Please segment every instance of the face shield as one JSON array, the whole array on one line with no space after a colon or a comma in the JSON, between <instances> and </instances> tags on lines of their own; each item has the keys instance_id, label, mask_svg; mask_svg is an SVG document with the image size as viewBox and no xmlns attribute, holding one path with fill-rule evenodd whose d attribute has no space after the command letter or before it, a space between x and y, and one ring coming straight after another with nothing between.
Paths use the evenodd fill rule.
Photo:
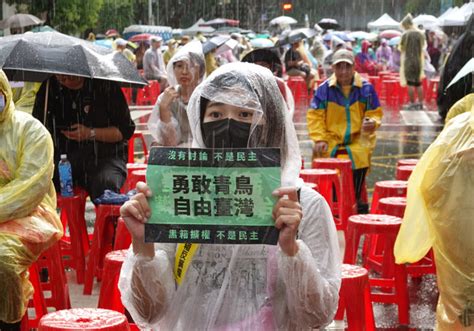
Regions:
<instances>
[{"instance_id":1,"label":"face shield","mask_svg":"<svg viewBox=\"0 0 474 331\"><path fill-rule=\"evenodd\" d=\"M203 133L203 123L207 108L209 104L221 104L235 108L243 114L247 110L252 113L252 118L245 121L248 125L248 136L244 137L246 141L246 147L275 147L281 149L282 183L292 186L297 180L301 163L301 158L293 123L290 117L289 112L272 73L264 67L248 63L231 63L220 67L216 70L195 89L188 105L188 115L193 135L193 146L213 148L218 146L207 146ZM235 123L235 131L242 127ZM237 118L236 122L242 122Z\"/></svg>"}]
</instances>

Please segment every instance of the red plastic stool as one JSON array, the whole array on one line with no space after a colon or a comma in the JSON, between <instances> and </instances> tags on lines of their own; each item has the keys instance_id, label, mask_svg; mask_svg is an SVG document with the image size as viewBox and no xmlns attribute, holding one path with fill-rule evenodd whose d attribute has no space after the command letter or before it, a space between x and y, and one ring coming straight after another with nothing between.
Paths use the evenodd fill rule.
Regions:
<instances>
[{"instance_id":1,"label":"red plastic stool","mask_svg":"<svg viewBox=\"0 0 474 331\"><path fill-rule=\"evenodd\" d=\"M347 331L375 331L375 324L372 306L370 291L368 272L366 269L355 265L343 264L342 266L341 279L342 280L339 295L339 304L334 320L344 320L344 312L346 312L347 326Z\"/></svg>"},{"instance_id":2,"label":"red plastic stool","mask_svg":"<svg viewBox=\"0 0 474 331\"><path fill-rule=\"evenodd\" d=\"M313 160L312 168L323 169L334 169L338 171L340 175L341 183L341 194L343 198L341 202L341 209L339 213L338 211L338 216L343 219L342 224L347 224L348 217L357 213L357 205L353 180L352 166L352 162L347 159L331 158L319 158ZM337 229L340 230L346 230L344 229Z\"/></svg>"},{"instance_id":3,"label":"red plastic stool","mask_svg":"<svg viewBox=\"0 0 474 331\"><path fill-rule=\"evenodd\" d=\"M133 185L135 183L131 182L132 178L132 172L136 170L146 170L147 168L147 164L145 163L127 163L127 178L125 183L121 190L122 193L125 193L133 189L135 189L136 183Z\"/></svg>"},{"instance_id":4,"label":"red plastic stool","mask_svg":"<svg viewBox=\"0 0 474 331\"><path fill-rule=\"evenodd\" d=\"M390 180L388 181L378 181L375 185L370 212L372 214L378 214L378 202L381 198L388 197L405 197L407 192L407 181L395 180Z\"/></svg>"},{"instance_id":5,"label":"red plastic stool","mask_svg":"<svg viewBox=\"0 0 474 331\"><path fill-rule=\"evenodd\" d=\"M50 296L45 296L45 302L47 307L54 307L56 310L67 309L71 308L68 285L67 280L62 261L61 256L60 244L56 243L42 254L35 263L39 271L43 274L43 270L47 270L47 279L40 279L41 290L44 291L50 292Z\"/></svg>"},{"instance_id":6,"label":"red plastic stool","mask_svg":"<svg viewBox=\"0 0 474 331\"><path fill-rule=\"evenodd\" d=\"M118 312L104 309L86 308L77 308L75 309L63 310L50 313L42 317L39 324L39 331L77 331L81 330L102 331L129 331L130 329L129 324L125 315Z\"/></svg>"},{"instance_id":7,"label":"red plastic stool","mask_svg":"<svg viewBox=\"0 0 474 331\"><path fill-rule=\"evenodd\" d=\"M43 292L41 286L38 266L35 262L29 269L29 280L32 284L34 290L33 295L29 302L28 309L23 318L21 324L21 331L28 331L32 328L37 328L40 320L43 316L47 314L47 308ZM30 314L32 309L34 311L34 315Z\"/></svg>"},{"instance_id":8,"label":"red plastic stool","mask_svg":"<svg viewBox=\"0 0 474 331\"><path fill-rule=\"evenodd\" d=\"M114 244L113 246L114 250L128 249L132 243L132 239L123 219L120 216L118 219L115 236Z\"/></svg>"},{"instance_id":9,"label":"red plastic stool","mask_svg":"<svg viewBox=\"0 0 474 331\"><path fill-rule=\"evenodd\" d=\"M140 170L136 170L132 171L132 172L129 179L128 178L128 182L131 188L135 188L137 183L140 181L145 182L146 182L146 169L142 169Z\"/></svg>"},{"instance_id":10,"label":"red plastic stool","mask_svg":"<svg viewBox=\"0 0 474 331\"><path fill-rule=\"evenodd\" d=\"M427 92L425 95L425 101L429 103L435 101L437 97L438 88L440 80L439 76L435 78L432 78L427 84Z\"/></svg>"},{"instance_id":11,"label":"red plastic stool","mask_svg":"<svg viewBox=\"0 0 474 331\"><path fill-rule=\"evenodd\" d=\"M65 234L61 240L61 251L63 256L67 256L70 258L64 260L64 265L75 269L77 283L81 284L84 282L85 264L85 257L89 250L89 235L88 237L86 222L84 217L85 213L85 207L87 195L86 191L75 187L74 197L64 197L58 194L57 197L57 206L61 211L60 215L64 230L66 233L66 228L69 227L69 237Z\"/></svg>"},{"instance_id":12,"label":"red plastic stool","mask_svg":"<svg viewBox=\"0 0 474 331\"><path fill-rule=\"evenodd\" d=\"M103 273L98 304L98 308L108 309L124 313L125 309L121 300L121 295L118 286L118 282L121 268L127 254L127 250L116 250L110 252L105 256Z\"/></svg>"},{"instance_id":13,"label":"red plastic stool","mask_svg":"<svg viewBox=\"0 0 474 331\"><path fill-rule=\"evenodd\" d=\"M383 236L384 248L383 254L379 261L371 261L374 263L381 263L381 273L380 277L369 277L369 282L372 288L380 288L384 290L376 293L371 293L372 302L394 303L398 305L399 323L405 325L409 325L409 305L407 285L407 271L404 264L399 265L395 263L393 248L402 220L398 217L387 215L377 215L369 214L367 215L352 215L349 219L347 232L348 236L344 259L344 263L355 264L357 253L361 236L365 234L375 234ZM387 289L391 289L394 291L386 292Z\"/></svg>"},{"instance_id":14,"label":"red plastic stool","mask_svg":"<svg viewBox=\"0 0 474 331\"><path fill-rule=\"evenodd\" d=\"M289 76L287 83L288 87L291 91L293 95L295 102L296 106L300 106L307 107L308 105L308 100L309 98L307 85L305 79L299 76Z\"/></svg>"},{"instance_id":15,"label":"red plastic stool","mask_svg":"<svg viewBox=\"0 0 474 331\"><path fill-rule=\"evenodd\" d=\"M137 95L136 105L138 106L149 105L154 105L160 93L160 85L158 81L150 80L148 85L138 90Z\"/></svg>"},{"instance_id":16,"label":"red plastic stool","mask_svg":"<svg viewBox=\"0 0 474 331\"><path fill-rule=\"evenodd\" d=\"M96 206L96 219L95 221L93 238L91 248L89 254L89 259L87 265L87 272L85 278L85 283L83 293L84 295L88 295L92 294L92 290L94 279L97 275L97 279L100 280L102 275L102 267L105 255L113 249L113 240L115 228L114 224L120 215L120 209L121 205L107 205L103 204Z\"/></svg>"},{"instance_id":17,"label":"red plastic stool","mask_svg":"<svg viewBox=\"0 0 474 331\"><path fill-rule=\"evenodd\" d=\"M318 184L320 194L325 198L332 210L333 208L333 184L336 191L336 195L339 197L340 193L340 187L339 176L337 171L332 169L302 169L300 172L300 177L305 182ZM340 202L339 198L338 202Z\"/></svg>"},{"instance_id":18,"label":"red plastic stool","mask_svg":"<svg viewBox=\"0 0 474 331\"><path fill-rule=\"evenodd\" d=\"M399 81L397 80L391 79L387 79L382 82L383 86L384 86L385 98L385 103L390 106L397 106L397 104L399 96Z\"/></svg>"},{"instance_id":19,"label":"red plastic stool","mask_svg":"<svg viewBox=\"0 0 474 331\"><path fill-rule=\"evenodd\" d=\"M417 165L417 164L419 161L419 159L399 159L397 162L397 168L398 166L413 165Z\"/></svg>"},{"instance_id":20,"label":"red plastic stool","mask_svg":"<svg viewBox=\"0 0 474 331\"><path fill-rule=\"evenodd\" d=\"M408 181L409 178L415 167L414 165L405 165L401 166L398 166L396 170L396 178L397 180L401 180Z\"/></svg>"},{"instance_id":21,"label":"red plastic stool","mask_svg":"<svg viewBox=\"0 0 474 331\"><path fill-rule=\"evenodd\" d=\"M407 273L414 277L418 277L425 274L436 274L436 268L432 248L420 261L415 263L407 264ZM379 200L379 210L381 213L395 216L403 218L406 206L406 198L402 197L387 197Z\"/></svg>"},{"instance_id":22,"label":"red plastic stool","mask_svg":"<svg viewBox=\"0 0 474 331\"><path fill-rule=\"evenodd\" d=\"M139 133L134 133L128 142L128 163L135 163L135 140L138 140L137 139L141 140L142 149L144 154L145 162L146 164L148 153L146 144L143 133L137 132Z\"/></svg>"},{"instance_id":23,"label":"red plastic stool","mask_svg":"<svg viewBox=\"0 0 474 331\"><path fill-rule=\"evenodd\" d=\"M379 204L378 209L380 213L380 214L384 214L399 217L403 219L404 214L406 206L406 197L387 197L379 200Z\"/></svg>"}]
</instances>

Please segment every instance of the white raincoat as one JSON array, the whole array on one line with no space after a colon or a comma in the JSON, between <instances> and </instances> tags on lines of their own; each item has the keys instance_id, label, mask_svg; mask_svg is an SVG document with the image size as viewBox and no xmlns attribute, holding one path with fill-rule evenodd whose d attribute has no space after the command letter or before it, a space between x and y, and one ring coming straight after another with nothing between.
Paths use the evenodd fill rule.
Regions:
<instances>
[{"instance_id":1,"label":"white raincoat","mask_svg":"<svg viewBox=\"0 0 474 331\"><path fill-rule=\"evenodd\" d=\"M286 256L278 246L258 245L200 245L193 258L182 283L178 286L173 277L176 249L176 244L155 244L155 257L151 259L136 255L130 250L121 271L119 286L124 304L137 324L142 327L164 330L308 330L330 324L337 308L340 283L340 257L335 227L330 210L324 199L315 191L303 186L300 195L303 216L298 233L298 253L292 257ZM194 91L188 108L194 147L205 147L201 130L201 119L204 111L201 107L202 98L255 110L248 146L280 147L282 152L282 186L301 185L298 175L301 160L296 134L284 101L270 71L260 66L244 63L231 63L218 68ZM255 130L255 125L263 119L264 123L262 130Z\"/></svg>"},{"instance_id":2,"label":"white raincoat","mask_svg":"<svg viewBox=\"0 0 474 331\"><path fill-rule=\"evenodd\" d=\"M156 142L160 145L167 146L172 145L189 146L192 140L187 113L187 104L183 102L181 96L171 104L172 119L168 124L160 120L160 112L159 108L164 95L162 94L158 97L147 124L151 134ZM180 48L178 51L169 61L167 67L167 75L170 85L176 89L180 89L174 69L174 64L179 61L183 61L187 63L189 67L198 67L197 71L190 71L191 74L196 73L197 77L192 76L191 83L193 89L201 82L205 74L205 62L200 41L193 41ZM170 144L171 141L175 144Z\"/></svg>"}]
</instances>

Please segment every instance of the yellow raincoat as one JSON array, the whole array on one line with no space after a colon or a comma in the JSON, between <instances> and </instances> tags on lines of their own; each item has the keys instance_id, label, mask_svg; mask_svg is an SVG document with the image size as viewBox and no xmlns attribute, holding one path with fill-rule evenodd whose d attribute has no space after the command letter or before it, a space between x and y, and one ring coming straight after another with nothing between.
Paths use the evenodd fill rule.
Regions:
<instances>
[{"instance_id":1,"label":"yellow raincoat","mask_svg":"<svg viewBox=\"0 0 474 331\"><path fill-rule=\"evenodd\" d=\"M5 108L0 113L0 273L0 320L7 323L14 323L19 321L25 313L29 297L32 295L33 289L28 279L28 268L37 259L40 254L62 237L62 226L55 209L56 203L55 191L52 183L53 165L53 145L50 135L40 122L24 112L16 111L12 98L12 93L8 80L4 73L0 69L0 90L5 97Z\"/></svg>"},{"instance_id":2,"label":"yellow raincoat","mask_svg":"<svg viewBox=\"0 0 474 331\"><path fill-rule=\"evenodd\" d=\"M370 135L371 142L370 146L363 146L360 142L360 135L363 118L367 117L375 121L376 127L380 127L382 116L382 110L377 96L373 86L366 81L357 73L355 73L352 87L349 96L345 97L337 82L336 78L334 74L319 87L314 96L307 114L307 123L310 138L315 142L320 141L326 141L328 144L328 151L321 157L335 157L338 150L345 150L353 165L354 169L368 168L370 164L370 159L375 143L375 134Z\"/></svg>"},{"instance_id":3,"label":"yellow raincoat","mask_svg":"<svg viewBox=\"0 0 474 331\"><path fill-rule=\"evenodd\" d=\"M405 31L402 36L398 47L401 53L400 62L401 63L400 70L400 86L407 86L407 81L414 82L421 82L424 77L424 50L426 46L426 42L424 34L414 26L411 15L409 13L401 22Z\"/></svg>"},{"instance_id":4,"label":"yellow raincoat","mask_svg":"<svg viewBox=\"0 0 474 331\"><path fill-rule=\"evenodd\" d=\"M426 151L410 177L408 185L407 207L402 225L395 244L394 251L397 263L413 263L419 260L433 247L437 271L437 281L440 294L437 309L437 330L474 330L474 183L474 107L470 111L455 117L446 126L435 141Z\"/></svg>"}]
</instances>

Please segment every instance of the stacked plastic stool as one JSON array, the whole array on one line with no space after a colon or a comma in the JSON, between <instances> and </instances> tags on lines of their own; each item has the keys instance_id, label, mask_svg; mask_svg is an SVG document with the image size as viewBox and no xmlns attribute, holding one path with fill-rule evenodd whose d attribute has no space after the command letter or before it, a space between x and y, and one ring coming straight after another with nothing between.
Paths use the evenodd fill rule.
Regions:
<instances>
[{"instance_id":1,"label":"stacked plastic stool","mask_svg":"<svg viewBox=\"0 0 474 331\"><path fill-rule=\"evenodd\" d=\"M105 258L101 285L98 303L98 308L108 309L124 313L125 309L121 300L121 295L118 288L118 282L121 268L127 254L127 250L116 250L108 253Z\"/></svg>"},{"instance_id":2,"label":"stacked plastic stool","mask_svg":"<svg viewBox=\"0 0 474 331\"><path fill-rule=\"evenodd\" d=\"M29 268L29 279L34 289L33 296L30 300L28 306L29 307L22 320L21 325L21 331L28 331L32 328L38 328L39 320L48 313L46 303L43 292L41 286L39 271L39 266L35 263ZM33 311L33 314L30 312Z\"/></svg>"},{"instance_id":3,"label":"stacked plastic stool","mask_svg":"<svg viewBox=\"0 0 474 331\"><path fill-rule=\"evenodd\" d=\"M94 226L94 233L88 261L83 294L88 295L92 293L93 282L95 277L100 281L102 274L102 268L105 255L113 249L113 240L115 232L115 224L120 216L120 209L121 205L102 204L96 206L96 218Z\"/></svg>"},{"instance_id":4,"label":"stacked plastic stool","mask_svg":"<svg viewBox=\"0 0 474 331\"><path fill-rule=\"evenodd\" d=\"M388 197L406 197L407 191L407 181L395 180L388 180L386 181L380 181L375 184L374 190L370 212L372 214L378 214L378 202L381 198Z\"/></svg>"},{"instance_id":5,"label":"stacked plastic stool","mask_svg":"<svg viewBox=\"0 0 474 331\"><path fill-rule=\"evenodd\" d=\"M290 76L288 79L287 84L292 93L297 107L307 107L309 98L307 85L305 80L301 77L297 76Z\"/></svg>"},{"instance_id":6,"label":"stacked plastic stool","mask_svg":"<svg viewBox=\"0 0 474 331\"><path fill-rule=\"evenodd\" d=\"M61 251L63 256L67 256L70 258L64 260L65 267L70 267L75 269L77 283L81 284L84 282L85 268L85 257L89 250L89 238L85 218L85 207L87 195L87 191L75 188L73 197L64 197L58 194L57 197L57 206L62 211L60 215L64 230L66 233L66 228L69 227L69 237L65 234L61 240Z\"/></svg>"},{"instance_id":7,"label":"stacked plastic stool","mask_svg":"<svg viewBox=\"0 0 474 331\"><path fill-rule=\"evenodd\" d=\"M69 330L98 331L129 331L130 327L126 317L124 314L114 311L104 309L88 308L77 308L75 309L63 310L50 313L42 317L39 323L38 331L64 331Z\"/></svg>"},{"instance_id":8,"label":"stacked plastic stool","mask_svg":"<svg viewBox=\"0 0 474 331\"><path fill-rule=\"evenodd\" d=\"M336 320L344 320L344 312L346 313L347 327L347 331L375 331L375 324L370 291L368 271L361 267L355 265L343 264L341 272L341 287L339 293L339 302L338 309L334 318Z\"/></svg>"},{"instance_id":9,"label":"stacked plastic stool","mask_svg":"<svg viewBox=\"0 0 474 331\"><path fill-rule=\"evenodd\" d=\"M132 172L136 170L146 170L147 168L147 164L145 163L127 163L127 178L125 183L121 190L124 194L130 190L135 189L135 185L133 185L132 178Z\"/></svg>"},{"instance_id":10,"label":"stacked plastic stool","mask_svg":"<svg viewBox=\"0 0 474 331\"><path fill-rule=\"evenodd\" d=\"M357 206L354 187L352 169L352 163L349 159L327 158L319 158L313 160L312 168L321 169L332 169L337 170L340 176L341 190L341 194L343 198L341 202L341 209L337 211L338 219L336 222L337 228L339 230L345 231L348 217L357 213Z\"/></svg>"},{"instance_id":11,"label":"stacked plastic stool","mask_svg":"<svg viewBox=\"0 0 474 331\"><path fill-rule=\"evenodd\" d=\"M403 325L409 325L409 304L407 284L407 271L404 264L396 264L393 252L393 246L401 224L402 220L398 217L387 215L378 215L369 214L365 215L354 215L350 217L348 222L346 247L344 259L344 263L355 264L360 240L362 235L367 235L376 234L383 237L384 247L383 254L380 258L381 267L379 276L369 276L369 283L372 290L375 288L381 290L377 292L371 291L371 298L373 302L393 303L398 306L399 323Z\"/></svg>"},{"instance_id":12,"label":"stacked plastic stool","mask_svg":"<svg viewBox=\"0 0 474 331\"><path fill-rule=\"evenodd\" d=\"M150 80L148 85L138 90L137 94L136 105L139 106L150 105L154 105L160 93L160 85L158 81L152 80Z\"/></svg>"},{"instance_id":13,"label":"stacked plastic stool","mask_svg":"<svg viewBox=\"0 0 474 331\"><path fill-rule=\"evenodd\" d=\"M407 265L407 270L408 274L414 277L418 277L427 274L436 274L436 268L432 248L420 261ZM407 202L406 198L402 197L389 197L387 198L380 199L379 204L379 209L380 213L384 214L391 215L403 218Z\"/></svg>"},{"instance_id":14,"label":"stacked plastic stool","mask_svg":"<svg viewBox=\"0 0 474 331\"><path fill-rule=\"evenodd\" d=\"M396 171L396 178L397 180L401 180L408 181L409 178L415 167L414 165L404 165L400 166L397 166Z\"/></svg>"}]
</instances>

